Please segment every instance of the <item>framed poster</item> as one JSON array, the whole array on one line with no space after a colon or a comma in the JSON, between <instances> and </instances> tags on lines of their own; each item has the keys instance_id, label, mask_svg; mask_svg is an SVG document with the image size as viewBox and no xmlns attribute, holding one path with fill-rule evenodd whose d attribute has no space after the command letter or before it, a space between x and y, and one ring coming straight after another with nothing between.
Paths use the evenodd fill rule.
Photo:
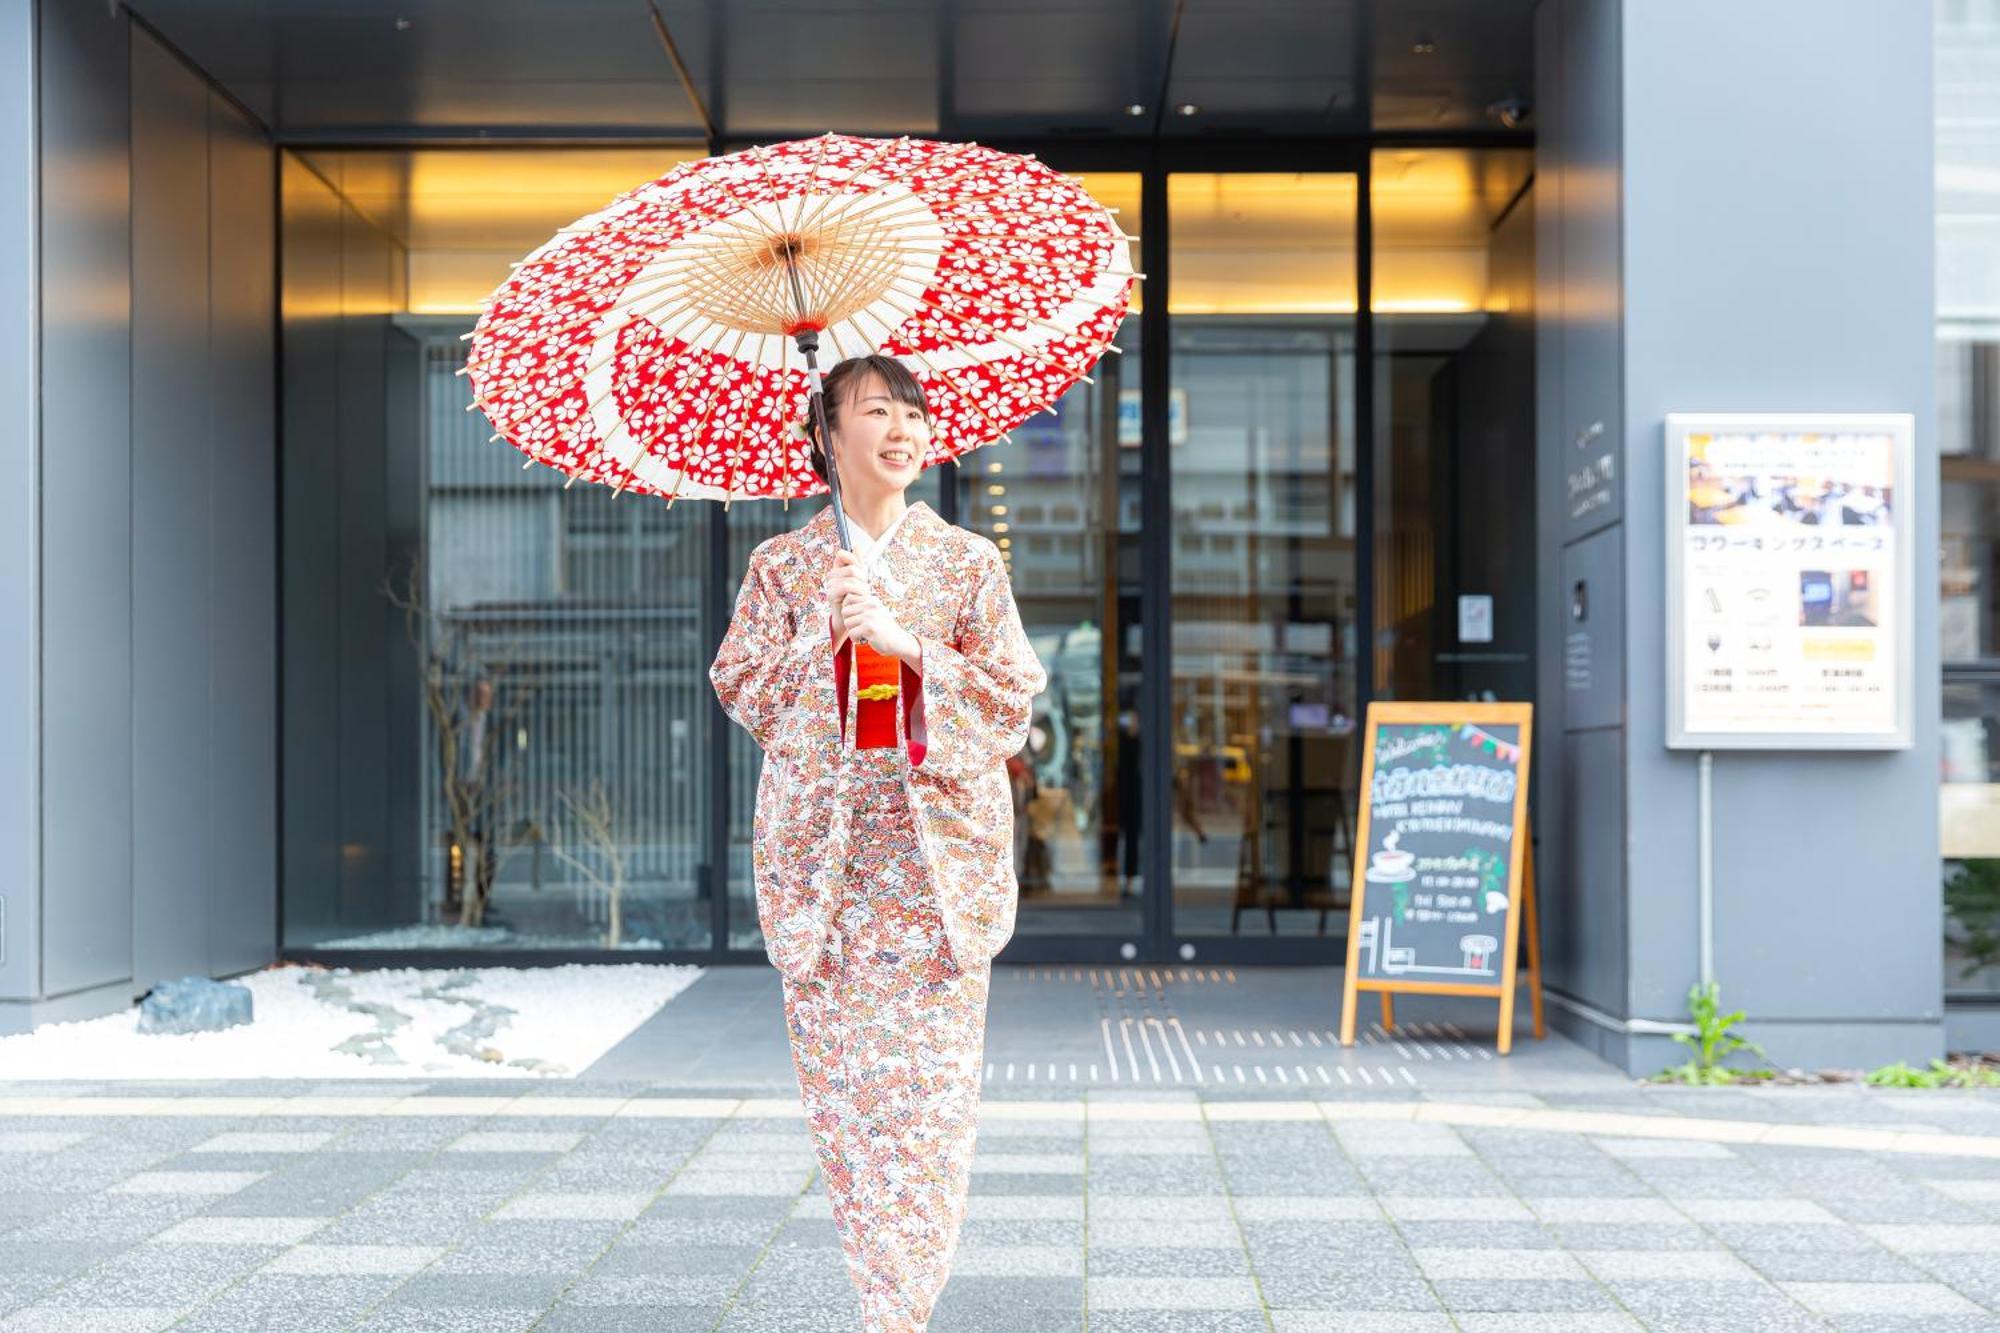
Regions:
<instances>
[{"instance_id":1,"label":"framed poster","mask_svg":"<svg viewBox=\"0 0 2000 1333\"><path fill-rule=\"evenodd\" d=\"M1538 937L1526 823L1532 705L1521 703L1371 703L1367 711L1356 844L1365 860L1352 900L1340 1032L1342 1045L1352 1045L1360 992L1381 994L1385 1028L1393 1027L1393 992L1491 997L1499 1000L1498 1048L1504 1054L1511 1048L1518 948L1527 941L1535 1034L1543 1035Z\"/></svg>"},{"instance_id":2,"label":"framed poster","mask_svg":"<svg viewBox=\"0 0 2000 1333\"><path fill-rule=\"evenodd\" d=\"M1683 749L1893 749L1911 746L1914 569L1911 546L1913 418L1907 414L1672 414L1666 419L1668 746Z\"/></svg>"}]
</instances>

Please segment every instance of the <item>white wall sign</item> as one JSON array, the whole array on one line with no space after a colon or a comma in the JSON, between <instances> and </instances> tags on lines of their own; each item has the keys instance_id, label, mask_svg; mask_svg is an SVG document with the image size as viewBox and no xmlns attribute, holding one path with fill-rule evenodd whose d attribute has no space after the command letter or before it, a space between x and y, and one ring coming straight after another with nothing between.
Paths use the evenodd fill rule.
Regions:
<instances>
[{"instance_id":1,"label":"white wall sign","mask_svg":"<svg viewBox=\"0 0 2000 1333\"><path fill-rule=\"evenodd\" d=\"M1673 414L1666 421L1667 517L1668 745L1688 749L1890 749L1912 745L1911 711L1913 568L1910 549L1913 419L1909 414L1746 415Z\"/></svg>"},{"instance_id":2,"label":"white wall sign","mask_svg":"<svg viewBox=\"0 0 2000 1333\"><path fill-rule=\"evenodd\" d=\"M1461 643L1492 643L1494 635L1494 611L1492 595L1462 594L1458 598L1458 638Z\"/></svg>"}]
</instances>

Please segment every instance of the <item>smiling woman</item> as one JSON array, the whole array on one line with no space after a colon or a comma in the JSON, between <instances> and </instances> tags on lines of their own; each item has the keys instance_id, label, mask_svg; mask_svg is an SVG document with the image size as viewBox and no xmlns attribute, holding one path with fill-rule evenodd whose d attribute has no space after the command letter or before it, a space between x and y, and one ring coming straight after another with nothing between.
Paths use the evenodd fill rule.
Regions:
<instances>
[{"instance_id":1,"label":"smiling woman","mask_svg":"<svg viewBox=\"0 0 2000 1333\"><path fill-rule=\"evenodd\" d=\"M1024 747L1032 701L1047 680L1022 627L1004 561L990 539L947 523L903 493L933 451L928 406L920 385L896 359L873 355L842 361L825 377L828 440L811 433L813 470L841 478L852 549L840 549L830 509L753 551L732 620L709 675L724 709L763 749L754 846L757 902L770 957L783 973L784 1009L803 1102L868 1333L921 1333L947 1277L965 1207L978 1110L991 960L1012 933L1015 910L1012 801L1006 766Z\"/></svg>"},{"instance_id":2,"label":"smiling woman","mask_svg":"<svg viewBox=\"0 0 2000 1333\"><path fill-rule=\"evenodd\" d=\"M927 400L919 383L906 367L892 357L872 355L847 359L828 372L823 381L828 427L846 445L834 458L844 484L854 484L856 473L868 468L872 460L880 460L888 469L881 477L862 483L861 491L886 493L886 486L900 494L916 476L918 468L928 463L929 419ZM814 472L824 484L828 479L827 459L810 416L804 425L812 445L810 460Z\"/></svg>"}]
</instances>

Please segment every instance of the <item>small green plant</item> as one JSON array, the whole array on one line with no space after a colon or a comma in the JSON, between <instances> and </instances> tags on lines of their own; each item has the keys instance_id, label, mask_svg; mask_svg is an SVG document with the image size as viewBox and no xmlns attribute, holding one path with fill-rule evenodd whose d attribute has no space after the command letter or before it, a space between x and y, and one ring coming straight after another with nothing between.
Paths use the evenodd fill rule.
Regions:
<instances>
[{"instance_id":1,"label":"small green plant","mask_svg":"<svg viewBox=\"0 0 2000 1333\"><path fill-rule=\"evenodd\" d=\"M1728 1085L1758 1072L1730 1068L1724 1062L1739 1052L1747 1052L1769 1063L1762 1046L1730 1031L1746 1018L1743 1010L1722 1014L1719 998L1719 984L1711 983L1693 985L1689 992L1689 1009L1696 1031L1692 1033L1675 1033L1672 1040L1693 1050L1691 1058L1679 1065L1670 1067L1659 1076L1662 1080L1701 1086Z\"/></svg>"},{"instance_id":2,"label":"small green plant","mask_svg":"<svg viewBox=\"0 0 2000 1333\"><path fill-rule=\"evenodd\" d=\"M1868 1086L1894 1088L1934 1088L1940 1086L1939 1075L1934 1069L1913 1067L1903 1060L1868 1072L1864 1080Z\"/></svg>"},{"instance_id":3,"label":"small green plant","mask_svg":"<svg viewBox=\"0 0 2000 1333\"><path fill-rule=\"evenodd\" d=\"M1980 1062L1956 1062L1933 1058L1925 1068L1915 1068L1902 1060L1866 1073L1865 1081L1869 1086L1893 1088L1985 1088L2000 1087L2000 1071Z\"/></svg>"}]
</instances>

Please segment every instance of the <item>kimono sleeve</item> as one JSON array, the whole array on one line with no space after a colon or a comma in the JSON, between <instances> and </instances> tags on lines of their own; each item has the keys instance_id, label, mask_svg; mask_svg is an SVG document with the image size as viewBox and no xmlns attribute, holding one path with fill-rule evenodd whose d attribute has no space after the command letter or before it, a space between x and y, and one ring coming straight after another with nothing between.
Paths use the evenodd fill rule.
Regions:
<instances>
[{"instance_id":1,"label":"kimono sleeve","mask_svg":"<svg viewBox=\"0 0 2000 1333\"><path fill-rule=\"evenodd\" d=\"M957 626L954 644L920 636L921 669L913 674L905 667L905 696L911 700L907 721L911 764L922 773L962 783L994 769L1026 745L1033 698L1046 686L1046 674L1025 634L1004 564L991 544L980 544L977 579Z\"/></svg>"},{"instance_id":2,"label":"kimono sleeve","mask_svg":"<svg viewBox=\"0 0 2000 1333\"><path fill-rule=\"evenodd\" d=\"M835 708L828 623L814 614L795 618L769 555L761 548L754 552L738 594L734 612L708 676L726 715L743 728L767 754L787 753L801 710L823 709L830 718Z\"/></svg>"}]
</instances>

